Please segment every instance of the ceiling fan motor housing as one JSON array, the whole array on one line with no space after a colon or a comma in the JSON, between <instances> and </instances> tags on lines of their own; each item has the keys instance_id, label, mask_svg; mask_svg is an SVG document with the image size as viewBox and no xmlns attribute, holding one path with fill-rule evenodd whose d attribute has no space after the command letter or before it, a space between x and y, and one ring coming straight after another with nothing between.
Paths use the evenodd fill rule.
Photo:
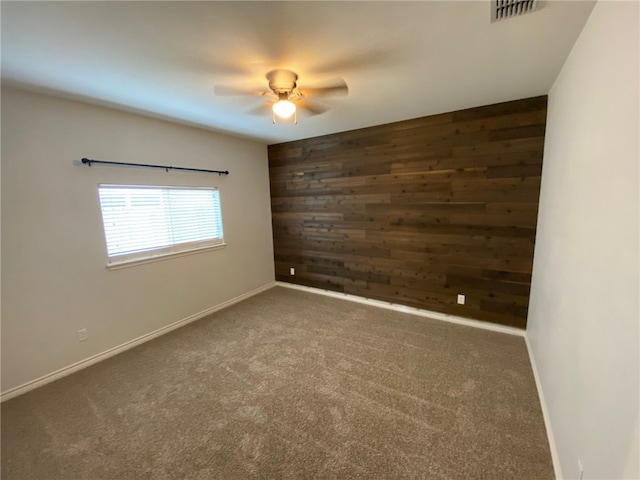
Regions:
<instances>
[{"instance_id":1,"label":"ceiling fan motor housing","mask_svg":"<svg viewBox=\"0 0 640 480\"><path fill-rule=\"evenodd\" d=\"M296 82L298 78L297 74L292 71L281 69L270 71L266 76L269 82L269 88L277 94L290 93L296 86Z\"/></svg>"}]
</instances>

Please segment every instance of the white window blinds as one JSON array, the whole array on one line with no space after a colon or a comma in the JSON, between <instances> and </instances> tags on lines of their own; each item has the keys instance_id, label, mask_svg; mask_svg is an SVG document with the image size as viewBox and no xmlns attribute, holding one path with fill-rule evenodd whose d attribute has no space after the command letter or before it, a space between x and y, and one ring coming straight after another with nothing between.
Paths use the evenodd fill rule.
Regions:
<instances>
[{"instance_id":1,"label":"white window blinds","mask_svg":"<svg viewBox=\"0 0 640 480\"><path fill-rule=\"evenodd\" d=\"M138 260L204 248L223 244L223 233L219 190L210 188L201 188L113 185L99 185L99 194L109 262L111 264Z\"/></svg>"}]
</instances>

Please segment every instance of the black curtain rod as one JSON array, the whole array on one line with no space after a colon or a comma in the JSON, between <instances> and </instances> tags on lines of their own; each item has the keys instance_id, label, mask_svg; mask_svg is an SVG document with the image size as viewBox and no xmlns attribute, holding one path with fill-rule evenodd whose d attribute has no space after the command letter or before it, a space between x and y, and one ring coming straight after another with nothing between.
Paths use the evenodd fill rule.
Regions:
<instances>
[{"instance_id":1,"label":"black curtain rod","mask_svg":"<svg viewBox=\"0 0 640 480\"><path fill-rule=\"evenodd\" d=\"M109 161L93 160L95 159L82 158L81 161L84 164L90 166L94 163L99 164L126 166L164 169L168 172L170 170L190 171L194 172L211 173L216 173L220 175L228 175L229 171L212 170L192 168L167 166L147 164L135 163L119 162Z\"/></svg>"}]
</instances>

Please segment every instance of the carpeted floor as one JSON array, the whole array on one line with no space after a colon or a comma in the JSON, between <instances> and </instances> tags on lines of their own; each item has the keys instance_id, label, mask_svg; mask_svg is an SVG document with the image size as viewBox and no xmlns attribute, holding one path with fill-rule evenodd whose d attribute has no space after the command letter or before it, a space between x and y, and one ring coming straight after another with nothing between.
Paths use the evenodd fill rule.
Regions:
<instances>
[{"instance_id":1,"label":"carpeted floor","mask_svg":"<svg viewBox=\"0 0 640 480\"><path fill-rule=\"evenodd\" d=\"M220 312L56 382L2 404L2 480L143 479L416 478L425 479L553 479L553 471L541 410L523 338L450 324L281 287L276 287Z\"/></svg>"}]
</instances>

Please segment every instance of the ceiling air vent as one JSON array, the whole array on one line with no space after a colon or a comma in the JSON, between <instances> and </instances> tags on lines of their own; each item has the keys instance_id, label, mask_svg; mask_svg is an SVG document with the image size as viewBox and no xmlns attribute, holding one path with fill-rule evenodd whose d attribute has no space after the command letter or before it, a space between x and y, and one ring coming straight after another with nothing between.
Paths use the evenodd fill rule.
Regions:
<instances>
[{"instance_id":1,"label":"ceiling air vent","mask_svg":"<svg viewBox=\"0 0 640 480\"><path fill-rule=\"evenodd\" d=\"M542 3L540 0L491 0L491 7L492 9L491 13L493 22L509 18L523 15L539 9Z\"/></svg>"}]
</instances>

